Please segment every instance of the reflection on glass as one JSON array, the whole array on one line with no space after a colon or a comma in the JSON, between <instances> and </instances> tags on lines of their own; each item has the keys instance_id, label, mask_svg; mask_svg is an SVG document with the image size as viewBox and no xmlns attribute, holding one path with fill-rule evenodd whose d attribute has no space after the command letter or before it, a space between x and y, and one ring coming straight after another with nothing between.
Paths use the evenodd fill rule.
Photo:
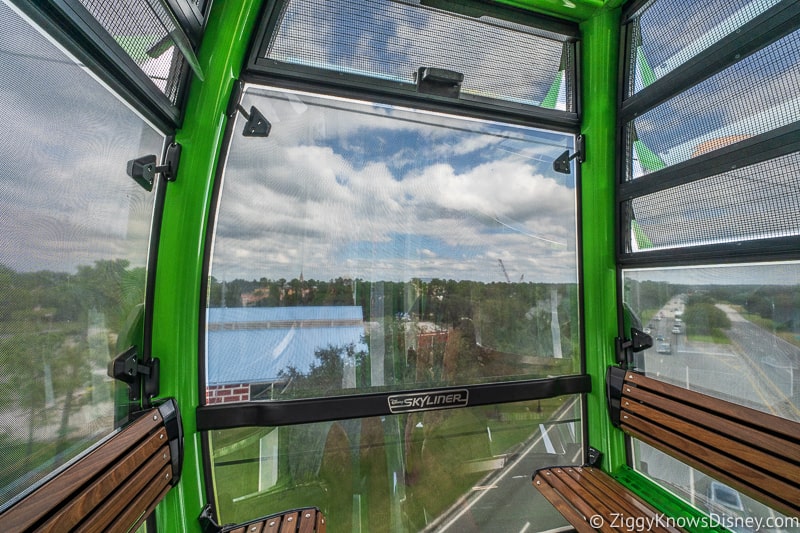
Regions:
<instances>
[{"instance_id":1,"label":"reflection on glass","mask_svg":"<svg viewBox=\"0 0 800 533\"><path fill-rule=\"evenodd\" d=\"M480 382L571 373L578 368L579 335L576 248L576 201L574 176L554 173L551 162L574 143L571 136L526 128L305 94L249 88L243 107L256 106L273 125L268 139L239 136L242 124L237 124L226 165L217 221L208 293L207 328L207 402L286 398L364 391L377 388Z\"/></svg>"},{"instance_id":2,"label":"reflection on glass","mask_svg":"<svg viewBox=\"0 0 800 533\"><path fill-rule=\"evenodd\" d=\"M639 320L644 331L653 337L653 347L641 353L636 362L638 368L653 377L792 420L800 420L800 277L800 262L655 269L629 270L623 271L625 303Z\"/></svg>"},{"instance_id":3,"label":"reflection on glass","mask_svg":"<svg viewBox=\"0 0 800 533\"><path fill-rule=\"evenodd\" d=\"M686 501L707 514L711 526L723 526L734 532L773 531L800 531L800 519L796 517L788 517L708 476L640 441L632 439L632 448L634 459L633 464L635 469L666 488L673 494ZM761 528L755 529L753 524L761 524Z\"/></svg>"},{"instance_id":4,"label":"reflection on glass","mask_svg":"<svg viewBox=\"0 0 800 533\"><path fill-rule=\"evenodd\" d=\"M128 348L130 321L144 300L145 269L154 196L144 191L125 174L126 161L146 153L159 153L164 139L76 63L38 33L8 6L0 2L0 91L3 103L0 107L0 183L0 419L0 505L103 437L116 427L114 383L105 373L109 361L122 347Z\"/></svg>"},{"instance_id":5,"label":"reflection on glass","mask_svg":"<svg viewBox=\"0 0 800 533\"><path fill-rule=\"evenodd\" d=\"M220 521L238 523L290 508L317 505L328 517L329 532L367 531L371 532L436 530L462 533L488 531L545 531L566 525L563 518L530 485L531 473L538 467L554 464L579 464L582 458L579 397L566 397L535 401L275 428L247 428L209 432L216 501Z\"/></svg>"}]
</instances>

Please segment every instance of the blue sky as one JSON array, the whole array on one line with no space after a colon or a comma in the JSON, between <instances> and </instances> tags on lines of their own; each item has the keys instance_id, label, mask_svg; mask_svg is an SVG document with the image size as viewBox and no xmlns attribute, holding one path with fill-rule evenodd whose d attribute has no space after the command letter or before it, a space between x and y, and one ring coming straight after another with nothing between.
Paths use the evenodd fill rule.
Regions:
<instances>
[{"instance_id":1,"label":"blue sky","mask_svg":"<svg viewBox=\"0 0 800 533\"><path fill-rule=\"evenodd\" d=\"M338 99L251 87L245 98L245 108L255 104L274 125L269 139L235 137L227 163L211 274L220 279L269 277L290 279L302 272L307 279L356 278L402 282L415 277L494 281L504 280L497 261L501 258L510 270L529 281L570 282L577 281L575 179L552 171L552 160L573 144L572 136L539 130Z\"/></svg>"}]
</instances>

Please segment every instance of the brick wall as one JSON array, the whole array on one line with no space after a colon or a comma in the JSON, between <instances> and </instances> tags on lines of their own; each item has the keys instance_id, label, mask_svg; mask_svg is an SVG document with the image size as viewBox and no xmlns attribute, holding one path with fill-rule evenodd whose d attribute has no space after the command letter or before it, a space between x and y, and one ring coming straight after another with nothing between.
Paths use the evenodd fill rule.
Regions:
<instances>
[{"instance_id":1,"label":"brick wall","mask_svg":"<svg viewBox=\"0 0 800 533\"><path fill-rule=\"evenodd\" d=\"M234 384L232 385L227 385L207 386L206 391L206 404L210 405L222 403L249 401L250 397L250 388L248 384Z\"/></svg>"}]
</instances>

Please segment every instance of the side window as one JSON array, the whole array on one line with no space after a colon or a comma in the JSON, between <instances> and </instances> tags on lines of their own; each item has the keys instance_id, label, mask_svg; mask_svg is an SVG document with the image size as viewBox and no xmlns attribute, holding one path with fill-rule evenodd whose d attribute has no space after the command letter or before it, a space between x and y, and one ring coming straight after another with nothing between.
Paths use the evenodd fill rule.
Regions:
<instances>
[{"instance_id":1,"label":"side window","mask_svg":"<svg viewBox=\"0 0 800 533\"><path fill-rule=\"evenodd\" d=\"M793 421L800 421L800 265L797 254L800 243L800 146L796 141L800 123L800 105L796 95L800 89L800 29L787 23L791 2L736 1L713 11L707 3L693 2L688 10L675 11L672 2L657 0L645 3L629 14L627 28L628 72L626 96L620 105L621 149L619 256L624 304L638 317L641 328L653 338L653 345L629 362L634 368L657 379ZM773 510L641 442L633 440L632 466L712 515L764 518L775 515ZM671 28L680 28L681 39L670 39Z\"/></svg>"},{"instance_id":2,"label":"side window","mask_svg":"<svg viewBox=\"0 0 800 533\"><path fill-rule=\"evenodd\" d=\"M13 6L0 1L0 136L0 348L0 442L4 451L0 459L0 507L111 432L127 411L127 397L106 374L110 359L137 339L133 325L145 299L148 251L155 194L146 191L126 175L126 162L145 153L160 154L166 137L110 91L87 68L50 39Z\"/></svg>"}]
</instances>

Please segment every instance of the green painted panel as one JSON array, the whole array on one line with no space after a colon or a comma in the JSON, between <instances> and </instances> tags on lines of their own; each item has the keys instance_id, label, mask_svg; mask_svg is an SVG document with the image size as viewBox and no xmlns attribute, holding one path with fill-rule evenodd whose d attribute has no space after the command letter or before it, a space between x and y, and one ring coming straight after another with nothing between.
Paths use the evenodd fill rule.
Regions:
<instances>
[{"instance_id":1,"label":"green painted panel","mask_svg":"<svg viewBox=\"0 0 800 533\"><path fill-rule=\"evenodd\" d=\"M214 3L203 42L198 54L205 76L204 83L195 79L191 87L183 128L175 138L183 147L181 163L176 181L168 184L159 251L154 308L153 354L161 359L161 395L176 397L182 413L185 436L185 452L183 474L179 485L168 494L156 513L160 531L200 531L197 518L206 502L200 441L196 428L194 412L199 403L198 356L200 293L205 236L215 171L226 122L225 111L233 84L239 73L260 7L260 0L228 0Z\"/></svg>"},{"instance_id":2,"label":"green painted panel","mask_svg":"<svg viewBox=\"0 0 800 533\"><path fill-rule=\"evenodd\" d=\"M599 11L598 15L580 25L583 36L583 119L582 132L585 137L586 159L582 166L582 236L586 372L592 376L593 392L588 396L586 417L589 425L589 444L604 453L603 469L610 471L625 463L624 438L610 423L605 406L605 375L607 366L615 362L614 339L617 335L616 271L614 242L615 180L616 156L615 133L619 32L619 9Z\"/></svg>"}]
</instances>

